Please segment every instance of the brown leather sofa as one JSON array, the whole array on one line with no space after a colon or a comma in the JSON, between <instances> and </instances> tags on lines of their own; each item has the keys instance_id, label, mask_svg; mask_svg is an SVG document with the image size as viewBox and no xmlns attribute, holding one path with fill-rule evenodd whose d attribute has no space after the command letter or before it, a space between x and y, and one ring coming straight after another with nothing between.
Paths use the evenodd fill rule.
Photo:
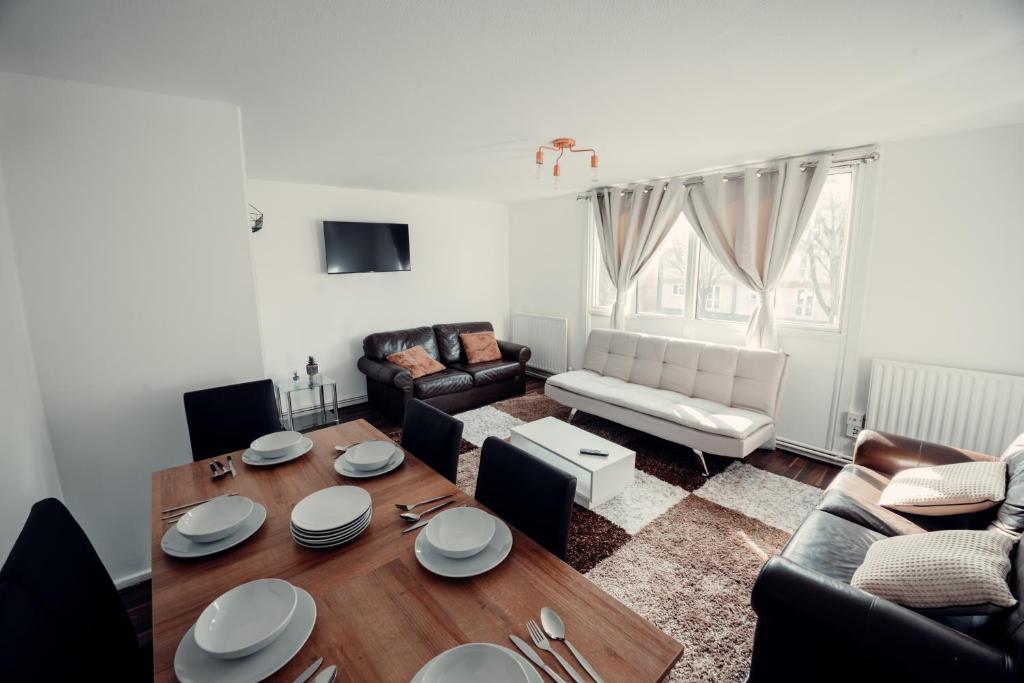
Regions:
<instances>
[{"instance_id":1,"label":"brown leather sofa","mask_svg":"<svg viewBox=\"0 0 1024 683\"><path fill-rule=\"evenodd\" d=\"M1024 677L1024 605L978 614L976 610L912 610L852 587L850 581L872 542L892 536L946 529L983 529L994 520L1011 532L1024 532L1024 451L1008 458L1007 498L1000 507L976 513L944 517L929 517L897 513L877 505L882 490L894 474L906 468L993 459L988 455L866 430L858 438L853 463L843 468L820 501L779 555L767 560L752 591L752 605L758 616L749 682L784 681L1018 681ZM1008 583L1015 598L1024 598L1024 554L1019 543L1014 547Z\"/></svg>"},{"instance_id":2,"label":"brown leather sofa","mask_svg":"<svg viewBox=\"0 0 1024 683\"><path fill-rule=\"evenodd\" d=\"M398 421L402 421L406 403L415 397L450 414L474 408L505 398L525 394L526 364L531 355L529 347L505 341L497 341L503 358L497 361L472 364L468 363L459 338L459 334L494 330L490 322L469 322L438 325L371 334L363 340L364 356L357 361L358 369L367 376L367 397L372 406ZM408 371L388 361L386 356L418 345L423 347L429 355L446 366L444 371L414 379Z\"/></svg>"}]
</instances>

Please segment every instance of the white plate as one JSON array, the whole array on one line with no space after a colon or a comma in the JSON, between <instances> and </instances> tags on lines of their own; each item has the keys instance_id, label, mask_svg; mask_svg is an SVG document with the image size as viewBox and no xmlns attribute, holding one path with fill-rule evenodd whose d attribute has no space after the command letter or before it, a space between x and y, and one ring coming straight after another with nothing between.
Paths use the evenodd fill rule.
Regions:
<instances>
[{"instance_id":1,"label":"white plate","mask_svg":"<svg viewBox=\"0 0 1024 683\"><path fill-rule=\"evenodd\" d=\"M508 555L512 546L512 536L508 526L501 520L495 517L495 532L489 544L478 554L462 559L454 559L443 556L429 543L425 534L425 529L418 534L415 544L415 555L420 564L429 571L442 576L453 578L465 578L485 573L500 564Z\"/></svg>"},{"instance_id":2,"label":"white plate","mask_svg":"<svg viewBox=\"0 0 1024 683\"><path fill-rule=\"evenodd\" d=\"M372 511L358 523L345 531L332 535L322 536L305 534L295 528L291 528L291 534L296 541L306 545L336 545L349 541L364 532L369 525L372 518Z\"/></svg>"},{"instance_id":3,"label":"white plate","mask_svg":"<svg viewBox=\"0 0 1024 683\"><path fill-rule=\"evenodd\" d=\"M517 652L501 646L495 646L512 654L520 664L523 669L526 673L529 683L545 683L540 674L528 660ZM427 663L415 674L409 683L423 683L425 675L431 667L444 653L441 653Z\"/></svg>"},{"instance_id":4,"label":"white plate","mask_svg":"<svg viewBox=\"0 0 1024 683\"><path fill-rule=\"evenodd\" d=\"M279 431L262 436L250 443L250 450L259 457L270 459L285 456L289 450L298 447L303 437L301 433L296 431Z\"/></svg>"},{"instance_id":5,"label":"white plate","mask_svg":"<svg viewBox=\"0 0 1024 683\"><path fill-rule=\"evenodd\" d=\"M301 500L293 507L291 515L291 523L302 530L312 532L335 530L359 519L371 506L372 502L369 493L361 488L353 486L333 486L314 492Z\"/></svg>"},{"instance_id":6,"label":"white plate","mask_svg":"<svg viewBox=\"0 0 1024 683\"><path fill-rule=\"evenodd\" d=\"M359 471L369 471L378 470L386 466L392 459L397 446L391 441L376 440L359 443L349 448L338 457L344 459L349 468Z\"/></svg>"},{"instance_id":7,"label":"white plate","mask_svg":"<svg viewBox=\"0 0 1024 683\"><path fill-rule=\"evenodd\" d=\"M197 506L185 513L176 523L177 530L184 537L192 541L202 543L212 542L226 537L237 531L253 511L254 505L252 500L244 496L219 496Z\"/></svg>"},{"instance_id":8,"label":"white plate","mask_svg":"<svg viewBox=\"0 0 1024 683\"><path fill-rule=\"evenodd\" d=\"M424 676L423 683L477 683L485 681L496 683L528 683L529 679L525 670L513 653L506 649L490 643L471 643L455 647L441 654L428 668Z\"/></svg>"},{"instance_id":9,"label":"white plate","mask_svg":"<svg viewBox=\"0 0 1024 683\"><path fill-rule=\"evenodd\" d=\"M369 508L360 518L351 523L340 528L327 531L323 531L311 532L290 524L290 529L293 534L313 540L322 540L344 535L352 530L365 526L372 514L372 508Z\"/></svg>"},{"instance_id":10,"label":"white plate","mask_svg":"<svg viewBox=\"0 0 1024 683\"><path fill-rule=\"evenodd\" d=\"M348 536L339 540L333 540L329 542L325 542L311 541L298 537L293 534L293 539L295 543L303 547L313 549L325 549L338 547L356 540L368 528L369 524L359 529Z\"/></svg>"},{"instance_id":11,"label":"white plate","mask_svg":"<svg viewBox=\"0 0 1024 683\"><path fill-rule=\"evenodd\" d=\"M268 459L261 459L259 455L254 454L250 449L246 449L242 455L242 461L248 465L253 466L272 466L277 465L297 459L312 450L314 443L307 437L302 437L299 448L290 454L283 457Z\"/></svg>"},{"instance_id":12,"label":"white plate","mask_svg":"<svg viewBox=\"0 0 1024 683\"><path fill-rule=\"evenodd\" d=\"M182 536L173 525L166 531L161 541L161 549L167 554L171 556L188 559L208 556L236 546L250 537L262 526L267 516L266 508L256 501L252 512L239 529L229 536L209 543L197 543Z\"/></svg>"},{"instance_id":13,"label":"white plate","mask_svg":"<svg viewBox=\"0 0 1024 683\"><path fill-rule=\"evenodd\" d=\"M343 455L335 460L334 468L337 473L349 478L367 478L382 475L391 472L404 462L405 456L404 451L396 447L395 452L390 461L383 467L377 470L367 471L360 471L352 469L343 459Z\"/></svg>"},{"instance_id":14,"label":"white plate","mask_svg":"<svg viewBox=\"0 0 1024 683\"><path fill-rule=\"evenodd\" d=\"M290 622L281 635L265 648L245 658L234 660L222 660L214 658L203 652L195 643L194 626L183 637L175 653L174 664L175 675L181 683L252 683L267 678L287 664L299 651L307 641L315 625L317 610L313 598L303 588L295 587L298 598L295 611Z\"/></svg>"},{"instance_id":15,"label":"white plate","mask_svg":"<svg viewBox=\"0 0 1024 683\"><path fill-rule=\"evenodd\" d=\"M439 553L447 557L456 559L467 558L480 552L487 546L494 534L496 526L494 517L485 511L472 507L460 507L442 511L430 520L424 531L428 541Z\"/></svg>"},{"instance_id":16,"label":"white plate","mask_svg":"<svg viewBox=\"0 0 1024 683\"><path fill-rule=\"evenodd\" d=\"M235 587L216 598L203 610L194 627L194 637L198 646L206 653L219 659L236 659L250 655L266 647L284 631L293 616L297 603L297 592L291 584L284 580L271 578L254 580Z\"/></svg>"}]
</instances>

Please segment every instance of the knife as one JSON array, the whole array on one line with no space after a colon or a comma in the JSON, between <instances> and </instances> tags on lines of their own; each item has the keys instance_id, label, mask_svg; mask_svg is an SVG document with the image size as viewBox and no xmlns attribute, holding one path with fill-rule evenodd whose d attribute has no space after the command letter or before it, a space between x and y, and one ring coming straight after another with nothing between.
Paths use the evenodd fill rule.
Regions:
<instances>
[{"instance_id":1,"label":"knife","mask_svg":"<svg viewBox=\"0 0 1024 683\"><path fill-rule=\"evenodd\" d=\"M304 671L292 682L295 683L304 683L313 676L322 664L323 662L323 657L319 657Z\"/></svg>"},{"instance_id":2,"label":"knife","mask_svg":"<svg viewBox=\"0 0 1024 683\"><path fill-rule=\"evenodd\" d=\"M566 683L563 679L550 668L544 662L531 646L514 634L508 636L513 643L531 662L542 669L557 683Z\"/></svg>"},{"instance_id":3,"label":"knife","mask_svg":"<svg viewBox=\"0 0 1024 683\"><path fill-rule=\"evenodd\" d=\"M337 668L335 665L331 665L320 672L314 680L313 683L332 683L335 681L337 674Z\"/></svg>"}]
</instances>

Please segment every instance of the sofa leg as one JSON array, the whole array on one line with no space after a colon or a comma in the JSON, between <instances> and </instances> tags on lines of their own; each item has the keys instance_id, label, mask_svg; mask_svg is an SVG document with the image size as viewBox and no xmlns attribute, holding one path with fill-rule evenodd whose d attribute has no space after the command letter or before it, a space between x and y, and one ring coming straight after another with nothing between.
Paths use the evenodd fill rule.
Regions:
<instances>
[{"instance_id":1,"label":"sofa leg","mask_svg":"<svg viewBox=\"0 0 1024 683\"><path fill-rule=\"evenodd\" d=\"M704 476L707 477L709 476L709 471L704 454L701 450L693 449L694 452L697 456L701 464L703 471Z\"/></svg>"},{"instance_id":2,"label":"sofa leg","mask_svg":"<svg viewBox=\"0 0 1024 683\"><path fill-rule=\"evenodd\" d=\"M567 421L570 425L571 424L577 413L577 409L576 408L572 408L568 417Z\"/></svg>"}]
</instances>

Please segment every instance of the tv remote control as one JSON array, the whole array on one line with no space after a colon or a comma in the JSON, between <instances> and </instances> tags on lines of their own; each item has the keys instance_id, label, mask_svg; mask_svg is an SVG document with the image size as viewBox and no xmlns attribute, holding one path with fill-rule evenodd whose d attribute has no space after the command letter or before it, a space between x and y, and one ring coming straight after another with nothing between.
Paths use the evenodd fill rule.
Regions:
<instances>
[{"instance_id":1,"label":"tv remote control","mask_svg":"<svg viewBox=\"0 0 1024 683\"><path fill-rule=\"evenodd\" d=\"M597 449L580 448L579 450L580 454L599 456L604 456L606 457L610 455L609 452Z\"/></svg>"}]
</instances>

